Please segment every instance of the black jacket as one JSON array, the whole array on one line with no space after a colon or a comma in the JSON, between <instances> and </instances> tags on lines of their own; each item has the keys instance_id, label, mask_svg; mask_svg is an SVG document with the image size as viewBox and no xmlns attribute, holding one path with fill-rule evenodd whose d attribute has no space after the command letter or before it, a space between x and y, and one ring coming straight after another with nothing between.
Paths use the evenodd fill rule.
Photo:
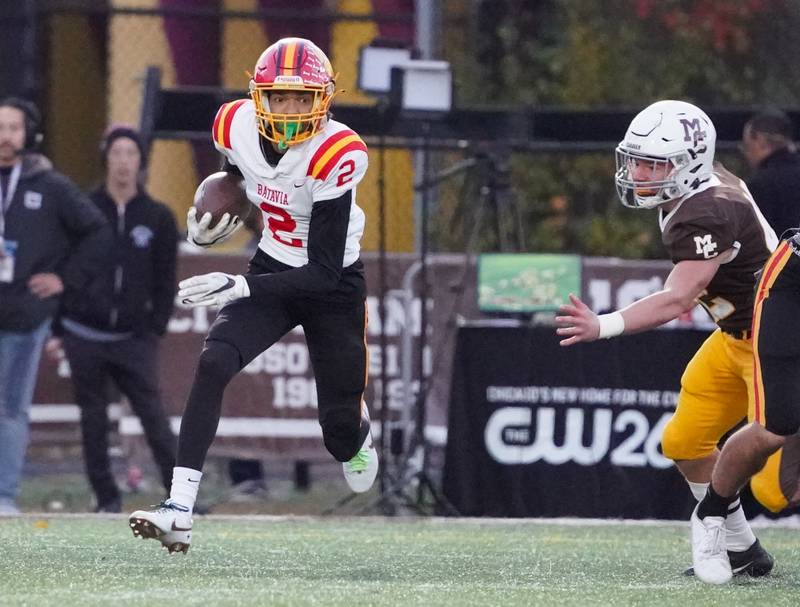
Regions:
<instances>
[{"instance_id":1,"label":"black jacket","mask_svg":"<svg viewBox=\"0 0 800 607\"><path fill-rule=\"evenodd\" d=\"M25 332L32 330L57 311L59 298L55 296L41 299L29 290L27 283L32 275L40 273L55 273L61 278L65 288L64 296L81 291L98 270L97 253L101 251L109 236L106 221L91 202L69 179L52 169L51 163L41 154L28 154L23 158L21 174L13 197L5 213L4 240L16 243L14 278L12 283L0 283L0 330Z\"/></svg>"},{"instance_id":2,"label":"black jacket","mask_svg":"<svg viewBox=\"0 0 800 607\"><path fill-rule=\"evenodd\" d=\"M747 182L748 188L766 220L773 228L779 237L787 229L800 225L800 155L785 148L774 152L763 161Z\"/></svg>"},{"instance_id":3,"label":"black jacket","mask_svg":"<svg viewBox=\"0 0 800 607\"><path fill-rule=\"evenodd\" d=\"M126 204L122 214L118 213L117 206L103 187L90 193L90 197L112 226L113 244L108 253L103 271L87 288L84 297L65 299L62 315L66 318L105 332L142 334L149 333L164 334L173 309L176 289L176 263L178 232L175 218L167 206L154 200L142 190Z\"/></svg>"}]
</instances>

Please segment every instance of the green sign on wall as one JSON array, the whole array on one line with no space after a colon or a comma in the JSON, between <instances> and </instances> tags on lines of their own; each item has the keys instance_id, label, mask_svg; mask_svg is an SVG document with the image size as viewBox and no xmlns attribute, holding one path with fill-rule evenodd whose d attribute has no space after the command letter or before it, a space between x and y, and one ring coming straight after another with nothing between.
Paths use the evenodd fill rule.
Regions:
<instances>
[{"instance_id":1,"label":"green sign on wall","mask_svg":"<svg viewBox=\"0 0 800 607\"><path fill-rule=\"evenodd\" d=\"M478 261L478 294L480 310L486 312L502 312L523 313L556 310L558 306L568 301L568 293L580 294L581 284L581 257L576 255L540 254L481 254Z\"/></svg>"}]
</instances>

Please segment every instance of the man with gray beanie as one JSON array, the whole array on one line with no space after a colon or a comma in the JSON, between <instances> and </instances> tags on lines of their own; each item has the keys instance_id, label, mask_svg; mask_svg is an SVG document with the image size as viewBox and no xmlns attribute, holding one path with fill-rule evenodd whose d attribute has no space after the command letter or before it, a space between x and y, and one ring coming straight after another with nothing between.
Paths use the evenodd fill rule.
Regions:
<instances>
[{"instance_id":1,"label":"man with gray beanie","mask_svg":"<svg viewBox=\"0 0 800 607\"><path fill-rule=\"evenodd\" d=\"M105 183L88 195L113 227L114 243L107 255L104 271L79 297L65 298L62 309L61 326L64 350L70 363L76 400L80 408L83 450L88 477L96 497L96 512L120 512L121 496L111 471L108 450L107 387L110 379L128 399L134 412L139 418L167 493L171 483L176 443L163 407L158 382L158 338L165 333L173 308L176 282L175 275L178 232L174 216L167 206L151 198L144 189L141 178L145 161L145 149L138 132L130 126L118 125L107 129L100 148L105 168Z\"/></svg>"}]
</instances>

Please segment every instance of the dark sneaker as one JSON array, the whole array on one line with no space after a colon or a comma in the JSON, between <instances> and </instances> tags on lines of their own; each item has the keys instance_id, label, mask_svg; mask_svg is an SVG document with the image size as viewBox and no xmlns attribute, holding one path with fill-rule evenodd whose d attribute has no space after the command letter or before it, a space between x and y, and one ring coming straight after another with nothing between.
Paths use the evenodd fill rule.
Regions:
<instances>
[{"instance_id":1,"label":"dark sneaker","mask_svg":"<svg viewBox=\"0 0 800 607\"><path fill-rule=\"evenodd\" d=\"M772 570L774 566L774 558L761 546L760 542L757 538L753 545L745 551L728 551L728 555L732 571L734 575L738 575L754 577L762 577L768 575ZM690 576L694 576L694 569L690 568L684 571L684 575Z\"/></svg>"},{"instance_id":2,"label":"dark sneaker","mask_svg":"<svg viewBox=\"0 0 800 607\"><path fill-rule=\"evenodd\" d=\"M100 504L95 508L94 513L121 513L121 499L114 499Z\"/></svg>"},{"instance_id":3,"label":"dark sneaker","mask_svg":"<svg viewBox=\"0 0 800 607\"><path fill-rule=\"evenodd\" d=\"M753 545L743 552L728 552L732 570L735 575L748 575L752 577L760 577L768 575L772 570L774 566L774 559L760 544L757 538Z\"/></svg>"}]
</instances>

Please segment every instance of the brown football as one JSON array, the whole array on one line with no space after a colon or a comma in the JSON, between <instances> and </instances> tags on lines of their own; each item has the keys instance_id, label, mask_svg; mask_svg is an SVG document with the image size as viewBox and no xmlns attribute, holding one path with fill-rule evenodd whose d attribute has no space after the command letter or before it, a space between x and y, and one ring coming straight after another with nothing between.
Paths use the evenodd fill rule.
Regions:
<instances>
[{"instance_id":1,"label":"brown football","mask_svg":"<svg viewBox=\"0 0 800 607\"><path fill-rule=\"evenodd\" d=\"M203 180L198 187L195 194L193 204L197 211L196 217L198 222L206 212L211 212L212 220L209 227L214 227L225 213L229 213L233 216L238 216L242 222L247 218L252 205L245 195L243 178L220 171L210 175Z\"/></svg>"}]
</instances>

